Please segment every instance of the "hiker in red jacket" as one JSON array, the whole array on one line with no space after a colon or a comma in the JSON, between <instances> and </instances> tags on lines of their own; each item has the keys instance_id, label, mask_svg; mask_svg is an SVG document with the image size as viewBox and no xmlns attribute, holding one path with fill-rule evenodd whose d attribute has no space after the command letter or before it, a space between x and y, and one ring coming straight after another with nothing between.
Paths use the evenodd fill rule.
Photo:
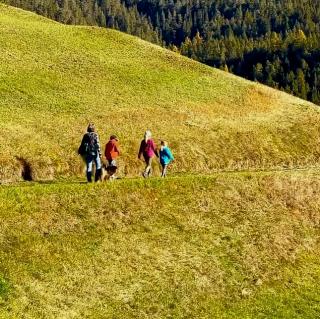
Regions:
<instances>
[{"instance_id":1,"label":"hiker in red jacket","mask_svg":"<svg viewBox=\"0 0 320 319\"><path fill-rule=\"evenodd\" d=\"M158 157L158 153L156 147L156 146L152 138L151 139L152 135L150 130L147 130L144 135L144 139L141 142L139 151L138 158L141 159L141 155L143 155L146 165L145 169L142 176L146 178L150 176L151 172L152 164L152 160L155 155Z\"/></svg>"},{"instance_id":2,"label":"hiker in red jacket","mask_svg":"<svg viewBox=\"0 0 320 319\"><path fill-rule=\"evenodd\" d=\"M114 179L116 178L115 174L117 170L117 164L116 160L120 153L119 143L117 137L114 135L110 135L110 139L106 145L105 150L105 156L108 162L107 169L106 167L109 177L109 179Z\"/></svg>"}]
</instances>

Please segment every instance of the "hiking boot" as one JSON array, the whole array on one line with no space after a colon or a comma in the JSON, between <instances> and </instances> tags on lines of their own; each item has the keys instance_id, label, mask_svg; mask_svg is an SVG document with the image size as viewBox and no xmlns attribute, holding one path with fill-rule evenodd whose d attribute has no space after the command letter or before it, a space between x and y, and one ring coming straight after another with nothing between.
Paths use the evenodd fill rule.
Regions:
<instances>
[{"instance_id":1,"label":"hiking boot","mask_svg":"<svg viewBox=\"0 0 320 319\"><path fill-rule=\"evenodd\" d=\"M87 182L90 183L92 182L92 173L91 172L87 172Z\"/></svg>"},{"instance_id":2,"label":"hiking boot","mask_svg":"<svg viewBox=\"0 0 320 319\"><path fill-rule=\"evenodd\" d=\"M95 182L97 182L101 180L102 173L102 169L97 169L95 175Z\"/></svg>"}]
</instances>

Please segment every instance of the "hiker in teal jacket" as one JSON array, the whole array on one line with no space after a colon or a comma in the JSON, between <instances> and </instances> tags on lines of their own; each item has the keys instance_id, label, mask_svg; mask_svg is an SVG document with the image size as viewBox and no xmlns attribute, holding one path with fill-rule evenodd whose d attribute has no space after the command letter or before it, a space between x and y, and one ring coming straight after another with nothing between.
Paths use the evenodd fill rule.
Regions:
<instances>
[{"instance_id":1,"label":"hiker in teal jacket","mask_svg":"<svg viewBox=\"0 0 320 319\"><path fill-rule=\"evenodd\" d=\"M161 177L166 177L167 172L167 168L168 166L174 159L173 155L169 147L168 146L166 141L161 141L161 145L159 155L160 159L160 163L162 167L162 170Z\"/></svg>"}]
</instances>

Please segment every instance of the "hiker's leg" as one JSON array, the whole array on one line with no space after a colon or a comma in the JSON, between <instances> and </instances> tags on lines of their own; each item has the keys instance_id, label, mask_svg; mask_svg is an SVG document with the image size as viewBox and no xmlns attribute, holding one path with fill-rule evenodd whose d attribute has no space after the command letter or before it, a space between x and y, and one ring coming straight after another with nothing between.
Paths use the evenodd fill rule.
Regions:
<instances>
[{"instance_id":1,"label":"hiker's leg","mask_svg":"<svg viewBox=\"0 0 320 319\"><path fill-rule=\"evenodd\" d=\"M167 171L167 165L164 165L163 163L162 168L162 172L161 177L166 177Z\"/></svg>"},{"instance_id":2,"label":"hiker's leg","mask_svg":"<svg viewBox=\"0 0 320 319\"><path fill-rule=\"evenodd\" d=\"M92 156L88 155L86 158L86 172L87 180L90 184L92 181L92 170L93 160Z\"/></svg>"},{"instance_id":3,"label":"hiker's leg","mask_svg":"<svg viewBox=\"0 0 320 319\"><path fill-rule=\"evenodd\" d=\"M91 183L92 181L92 170L91 172L87 172L86 174L87 180L87 182Z\"/></svg>"},{"instance_id":4,"label":"hiker's leg","mask_svg":"<svg viewBox=\"0 0 320 319\"><path fill-rule=\"evenodd\" d=\"M100 156L98 153L97 155L94 160L95 160L96 169L95 176L95 182L99 181L101 179L102 171L102 166Z\"/></svg>"},{"instance_id":5,"label":"hiker's leg","mask_svg":"<svg viewBox=\"0 0 320 319\"><path fill-rule=\"evenodd\" d=\"M144 155L145 165L146 165L144 170L143 173L143 177L147 177L147 171L148 165L149 157L148 157Z\"/></svg>"},{"instance_id":6,"label":"hiker's leg","mask_svg":"<svg viewBox=\"0 0 320 319\"><path fill-rule=\"evenodd\" d=\"M149 176L151 171L152 157L145 157L146 166L144 172L143 176L146 177L148 177Z\"/></svg>"},{"instance_id":7,"label":"hiker's leg","mask_svg":"<svg viewBox=\"0 0 320 319\"><path fill-rule=\"evenodd\" d=\"M150 176L152 172L152 159L154 158L150 157L149 159L148 168L149 166L148 172L148 176Z\"/></svg>"}]
</instances>

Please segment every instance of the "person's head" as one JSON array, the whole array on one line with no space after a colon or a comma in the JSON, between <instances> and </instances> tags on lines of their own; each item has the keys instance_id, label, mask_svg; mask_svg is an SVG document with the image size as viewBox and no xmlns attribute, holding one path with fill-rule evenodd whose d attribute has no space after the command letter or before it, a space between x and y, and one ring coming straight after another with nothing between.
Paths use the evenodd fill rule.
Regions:
<instances>
[{"instance_id":1,"label":"person's head","mask_svg":"<svg viewBox=\"0 0 320 319\"><path fill-rule=\"evenodd\" d=\"M116 135L111 135L110 138L110 140L118 140Z\"/></svg>"},{"instance_id":2,"label":"person's head","mask_svg":"<svg viewBox=\"0 0 320 319\"><path fill-rule=\"evenodd\" d=\"M161 146L165 146L164 147L168 145L168 143L166 141L162 140L161 141Z\"/></svg>"},{"instance_id":3,"label":"person's head","mask_svg":"<svg viewBox=\"0 0 320 319\"><path fill-rule=\"evenodd\" d=\"M168 143L166 141L162 140L161 139L160 146L161 144L161 149L164 149L162 148L167 147Z\"/></svg>"},{"instance_id":4,"label":"person's head","mask_svg":"<svg viewBox=\"0 0 320 319\"><path fill-rule=\"evenodd\" d=\"M96 131L95 126L93 123L89 123L87 128L87 132L90 133L91 132L95 132Z\"/></svg>"},{"instance_id":5,"label":"person's head","mask_svg":"<svg viewBox=\"0 0 320 319\"><path fill-rule=\"evenodd\" d=\"M147 142L152 136L152 134L150 130L146 130L145 134L144 135L144 140Z\"/></svg>"}]
</instances>

